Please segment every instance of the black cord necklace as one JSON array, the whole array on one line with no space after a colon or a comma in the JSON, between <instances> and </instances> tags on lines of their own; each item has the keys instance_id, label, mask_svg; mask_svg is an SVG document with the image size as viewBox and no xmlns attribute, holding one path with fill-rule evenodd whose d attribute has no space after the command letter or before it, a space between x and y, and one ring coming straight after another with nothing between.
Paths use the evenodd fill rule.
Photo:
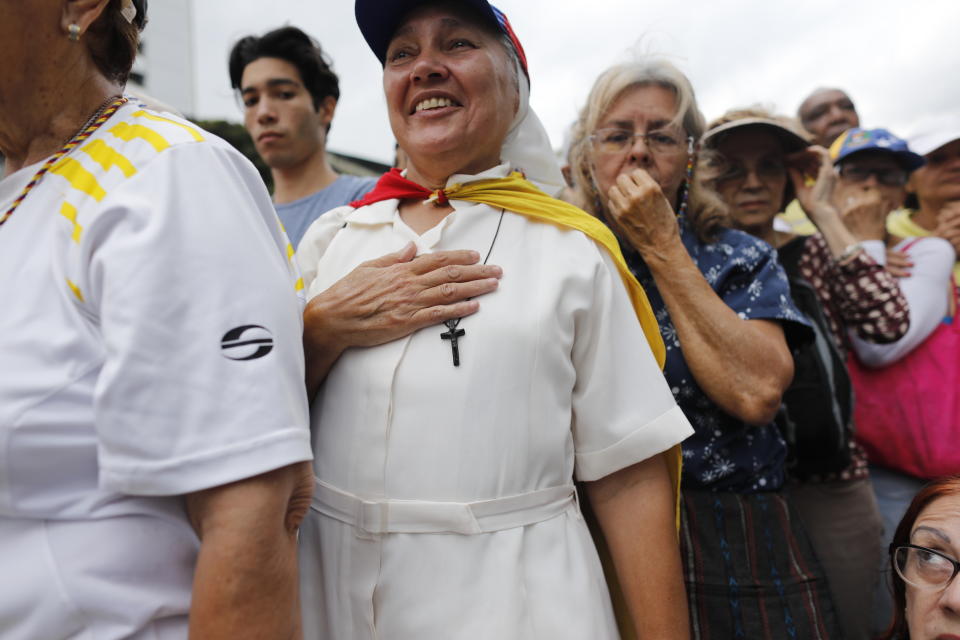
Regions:
<instances>
[{"instance_id":1,"label":"black cord necklace","mask_svg":"<svg viewBox=\"0 0 960 640\"><path fill-rule=\"evenodd\" d=\"M444 325L447 327L448 331L442 332L440 336L442 340L450 340L452 352L453 365L457 368L460 364L460 360L458 339L465 335L465 330L458 327L463 318L457 318L444 321ZM505 210L501 208L501 212L495 232L487 253L482 264L486 265L498 236L504 215Z\"/></svg>"}]
</instances>

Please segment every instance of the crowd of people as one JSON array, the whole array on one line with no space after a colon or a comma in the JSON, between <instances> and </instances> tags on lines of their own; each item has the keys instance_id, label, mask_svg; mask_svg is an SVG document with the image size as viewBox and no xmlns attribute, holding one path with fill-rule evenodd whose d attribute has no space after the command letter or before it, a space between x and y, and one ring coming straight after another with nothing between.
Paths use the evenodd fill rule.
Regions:
<instances>
[{"instance_id":1,"label":"crowd of people","mask_svg":"<svg viewBox=\"0 0 960 640\"><path fill-rule=\"evenodd\" d=\"M530 104L530 75L522 43L504 13L484 0L355 0L356 25L383 68L384 93L397 148L396 167L377 179L336 174L324 149L339 99L338 79L319 43L293 25L239 39L228 57L229 80L242 101L245 126L275 180L272 195L241 153L184 118L124 90L148 12L147 0L0 1L0 39L8 48L0 91L0 261L7 307L0 318L0 540L0 637L11 640L230 639L827 639L946 640L960 638L960 371L960 323L954 323L960 272L960 122L918 123L916 136L862 127L852 99L840 89L817 89L790 116L740 104L710 122L702 115L691 80L667 60L648 57L613 65L596 79L559 158Z\"/></svg>"}]
</instances>

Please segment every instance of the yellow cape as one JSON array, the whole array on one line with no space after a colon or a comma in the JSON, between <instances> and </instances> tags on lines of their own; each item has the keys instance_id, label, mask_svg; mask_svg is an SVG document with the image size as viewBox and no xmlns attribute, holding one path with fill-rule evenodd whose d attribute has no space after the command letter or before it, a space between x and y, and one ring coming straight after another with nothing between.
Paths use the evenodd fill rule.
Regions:
<instances>
[{"instance_id":1,"label":"yellow cape","mask_svg":"<svg viewBox=\"0 0 960 640\"><path fill-rule=\"evenodd\" d=\"M614 234L601 221L573 205L550 196L525 179L520 172L512 172L508 177L480 180L460 185L456 184L443 190L447 198L481 203L511 211L539 221L581 231L602 246L611 256L626 287L641 326L658 363L662 370L665 360L665 348L658 325L644 290L628 268ZM677 444L667 453L668 466L675 493L677 526L679 531L679 499L680 495L681 449Z\"/></svg>"}]
</instances>

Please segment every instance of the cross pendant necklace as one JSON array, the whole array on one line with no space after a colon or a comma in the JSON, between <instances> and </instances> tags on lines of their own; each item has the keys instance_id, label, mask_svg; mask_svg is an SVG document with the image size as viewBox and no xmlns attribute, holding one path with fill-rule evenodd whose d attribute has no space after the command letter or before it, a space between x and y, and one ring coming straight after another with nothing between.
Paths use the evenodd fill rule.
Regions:
<instances>
[{"instance_id":1,"label":"cross pendant necklace","mask_svg":"<svg viewBox=\"0 0 960 640\"><path fill-rule=\"evenodd\" d=\"M440 334L441 340L449 340L451 348L453 365L458 368L460 364L460 357L458 340L466 334L464 329L458 328L462 318L457 318L444 321L444 324L449 330ZM482 264L486 265L498 236L501 226L504 214L504 209L501 209L501 213L497 225L496 230L487 253Z\"/></svg>"},{"instance_id":2,"label":"cross pendant necklace","mask_svg":"<svg viewBox=\"0 0 960 640\"><path fill-rule=\"evenodd\" d=\"M458 367L460 363L458 340L458 338L465 335L465 330L456 328L459 322L459 319L455 320L448 320L443 323L448 327L448 331L441 333L441 339L450 341L452 351L453 365Z\"/></svg>"}]
</instances>

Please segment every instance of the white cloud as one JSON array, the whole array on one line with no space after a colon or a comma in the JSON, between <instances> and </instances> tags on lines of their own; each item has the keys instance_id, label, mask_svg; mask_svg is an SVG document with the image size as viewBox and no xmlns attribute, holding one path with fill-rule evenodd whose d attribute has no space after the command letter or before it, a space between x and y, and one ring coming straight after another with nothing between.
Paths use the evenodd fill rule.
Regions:
<instances>
[{"instance_id":1,"label":"white cloud","mask_svg":"<svg viewBox=\"0 0 960 640\"><path fill-rule=\"evenodd\" d=\"M917 2L806 0L802 3L753 0L687 0L681 3L595 0L582 3L559 3L552 0L501 0L497 5L507 13L527 52L532 76L532 102L557 147L566 129L581 106L595 77L605 68L636 51L666 54L689 74L708 119L730 108L760 102L790 115L810 89L828 84L846 88L855 101L865 126L885 126L905 136L924 120L960 110L960 83L956 82L960 51L955 25L960 24L960 4L954 0L921 0ZM328 144L335 150L386 161L393 157L393 144L381 90L379 64L367 48L354 21L352 0L194 0L198 103L198 116L239 120L240 115L229 87L225 61L230 47L237 38L288 23L299 26L317 38L332 57L341 81L342 96Z\"/></svg>"}]
</instances>

